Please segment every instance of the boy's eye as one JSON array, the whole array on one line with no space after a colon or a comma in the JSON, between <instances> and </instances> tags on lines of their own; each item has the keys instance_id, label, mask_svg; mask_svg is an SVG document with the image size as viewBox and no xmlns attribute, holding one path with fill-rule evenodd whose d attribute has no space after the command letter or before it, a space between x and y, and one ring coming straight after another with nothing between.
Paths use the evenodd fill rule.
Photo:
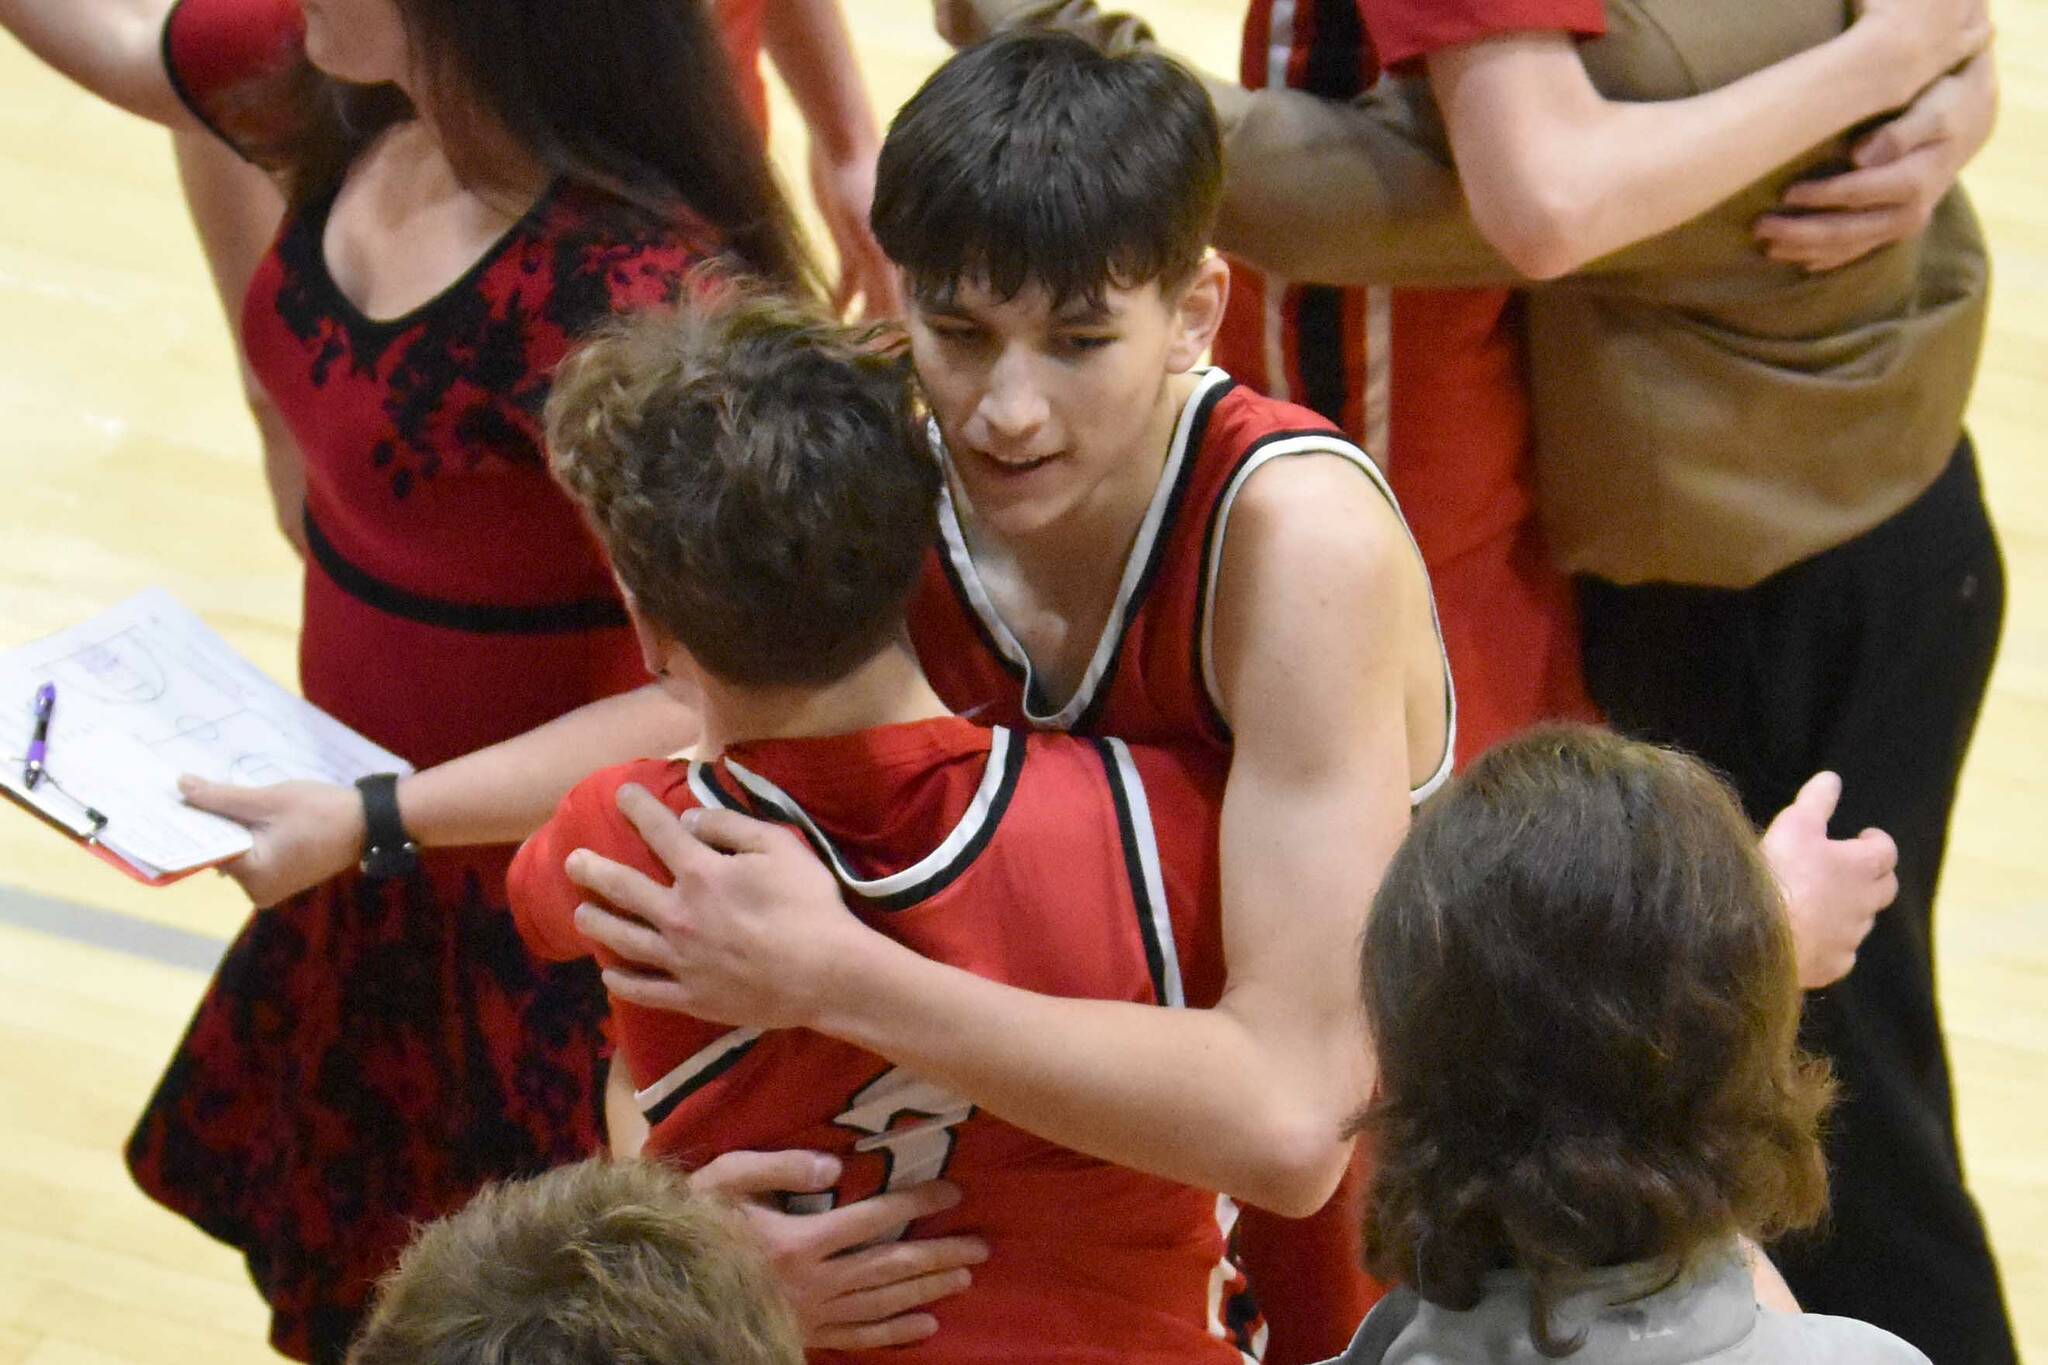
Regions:
<instances>
[{"instance_id":1,"label":"boy's eye","mask_svg":"<svg viewBox=\"0 0 2048 1365\"><path fill-rule=\"evenodd\" d=\"M1069 351L1086 352L1098 351L1111 345L1117 340L1116 336L1104 334L1067 334L1060 339L1062 346Z\"/></svg>"},{"instance_id":2,"label":"boy's eye","mask_svg":"<svg viewBox=\"0 0 2048 1365\"><path fill-rule=\"evenodd\" d=\"M979 339L980 333L975 329L970 327L933 325L928 328L938 340L947 345L970 345Z\"/></svg>"}]
</instances>

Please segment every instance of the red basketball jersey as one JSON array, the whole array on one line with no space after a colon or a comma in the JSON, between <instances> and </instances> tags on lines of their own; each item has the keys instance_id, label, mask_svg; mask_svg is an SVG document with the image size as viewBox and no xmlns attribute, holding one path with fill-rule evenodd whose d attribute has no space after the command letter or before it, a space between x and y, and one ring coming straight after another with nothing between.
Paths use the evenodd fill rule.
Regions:
<instances>
[{"instance_id":1,"label":"red basketball jersey","mask_svg":"<svg viewBox=\"0 0 2048 1365\"><path fill-rule=\"evenodd\" d=\"M929 557L907 609L911 639L928 678L950 708L986 722L1113 736L1134 744L1199 747L1227 762L1232 740L1216 684L1210 641L1215 582L1234 501L1248 477L1270 460L1310 452L1348 459L1399 512L1395 497L1375 462L1330 423L1307 409L1265 397L1216 368L1204 369L1176 424L1164 469L1125 563L1111 614L1078 687L1063 703L1043 695L1025 651L995 608L975 566L949 485L940 496L940 543ZM1449 775L1449 743L1443 764L1414 794L1418 801Z\"/></svg>"},{"instance_id":2,"label":"red basketball jersey","mask_svg":"<svg viewBox=\"0 0 2048 1365\"><path fill-rule=\"evenodd\" d=\"M930 681L951 708L993 723L1023 724L1107 735L1149 745L1194 746L1227 768L1232 743L1216 686L1210 635L1216 576L1234 500L1248 477L1272 458L1323 452L1350 460L1392 504L1397 501L1376 463L1327 421L1308 409L1270 399L1213 368L1203 373L1176 426L1165 467L1122 573L1119 596L1075 695L1057 706L1036 687L1029 659L992 604L973 563L950 492L942 494L940 544L929 558L908 610L912 640ZM1296 1221L1254 1209L1245 1211L1239 1252L1260 1308L1239 1310L1247 1322L1262 1314L1272 1333L1269 1358L1290 1365L1338 1354L1381 1291L1362 1271L1358 1226L1361 1177L1354 1171L1319 1215ZM1418 802L1439 786L1450 770L1457 721L1453 700L1443 761L1411 797ZM1219 963L1215 992L1188 991L1195 1007L1214 1005L1223 981Z\"/></svg>"},{"instance_id":3,"label":"red basketball jersey","mask_svg":"<svg viewBox=\"0 0 2048 1365\"><path fill-rule=\"evenodd\" d=\"M835 737L740 744L715 763L643 761L588 778L521 851L510 875L511 900L525 938L544 957L579 956L590 950L571 922L580 893L560 870L567 853L585 846L667 880L613 802L620 785L638 781L676 810L722 806L786 823L804 833L841 881L849 909L880 931L933 958L1038 993L1180 1006L1192 986L1213 994L1221 960L1215 849L1221 773L1202 755L1176 756L1100 741L987 729L952 718ZM875 1353L892 1361L1241 1361L1228 1311L1239 1300L1226 1253L1228 1203L1215 1195L1111 1165L1038 1139L860 1048L809 1031L736 1029L614 1001L619 1049L652 1130L647 1150L695 1166L725 1151L801 1148L831 1152L846 1164L824 1207L943 1176L963 1191L960 1206L916 1224L916 1237L979 1234L993 1249L970 1291L932 1306L941 1330L921 1345Z\"/></svg>"}]
</instances>

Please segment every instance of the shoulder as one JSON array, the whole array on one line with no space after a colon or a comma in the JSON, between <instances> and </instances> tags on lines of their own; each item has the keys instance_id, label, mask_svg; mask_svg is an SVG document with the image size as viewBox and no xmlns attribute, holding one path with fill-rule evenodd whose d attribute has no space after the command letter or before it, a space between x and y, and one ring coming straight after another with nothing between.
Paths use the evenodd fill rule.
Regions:
<instances>
[{"instance_id":1,"label":"shoulder","mask_svg":"<svg viewBox=\"0 0 2048 1365\"><path fill-rule=\"evenodd\" d=\"M1929 1358L1913 1345L1883 1329L1859 1320L1813 1314L1795 1314L1761 1311L1758 1320L1758 1336L1770 1344L1768 1358L1819 1365L1930 1365Z\"/></svg>"},{"instance_id":2,"label":"shoulder","mask_svg":"<svg viewBox=\"0 0 2048 1365\"><path fill-rule=\"evenodd\" d=\"M305 59L303 14L298 0L178 0L166 17L161 51L167 75L179 98L202 123L242 156L272 171L285 169L290 149L307 125L306 89L315 76Z\"/></svg>"},{"instance_id":3,"label":"shoulder","mask_svg":"<svg viewBox=\"0 0 2048 1365\"><path fill-rule=\"evenodd\" d=\"M537 235L544 241L551 260L554 290L564 311L588 311L584 325L612 312L677 302L690 272L721 248L715 232L683 207L665 213L586 184L567 179L555 187L537 224Z\"/></svg>"},{"instance_id":4,"label":"shoulder","mask_svg":"<svg viewBox=\"0 0 2048 1365\"><path fill-rule=\"evenodd\" d=\"M581 780L565 797L553 818L565 827L601 842L617 842L620 833L637 843L637 837L616 804L619 791L627 785L641 785L678 814L697 805L688 782L689 763L665 758L648 758L603 768ZM581 846L604 851L599 842L586 841Z\"/></svg>"},{"instance_id":5,"label":"shoulder","mask_svg":"<svg viewBox=\"0 0 2048 1365\"><path fill-rule=\"evenodd\" d=\"M1313 572L1299 587L1403 576L1414 556L1408 535L1389 488L1365 454L1334 431L1326 436L1307 435L1283 450L1269 445L1257 453L1270 455L1245 471L1229 512L1229 534L1222 548L1223 591L1228 591L1230 579L1266 564L1289 576Z\"/></svg>"}]
</instances>

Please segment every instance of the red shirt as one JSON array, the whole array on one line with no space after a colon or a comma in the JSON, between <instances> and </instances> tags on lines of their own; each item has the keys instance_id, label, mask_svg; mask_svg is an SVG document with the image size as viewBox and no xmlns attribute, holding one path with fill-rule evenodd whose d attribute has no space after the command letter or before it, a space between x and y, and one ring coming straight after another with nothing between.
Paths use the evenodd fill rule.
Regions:
<instances>
[{"instance_id":1,"label":"red shirt","mask_svg":"<svg viewBox=\"0 0 2048 1365\"><path fill-rule=\"evenodd\" d=\"M1206 760L1059 736L1029 736L950 718L835 737L740 744L713 764L648 761L607 770L582 783L516 857L508 884L521 933L538 955L569 959L590 951L571 921L583 893L561 872L565 855L582 846L663 877L644 844L613 804L622 783L641 782L675 810L720 805L787 822L804 831L842 880L851 913L925 955L1039 993L1172 1005L1215 994L1221 959L1215 848L1221 776ZM842 1203L942 1175L963 1190L960 1206L917 1224L917 1237L976 1233L993 1247L970 1292L932 1306L941 1331L921 1346L875 1353L874 1360L973 1361L1239 1361L1218 1316L1228 1280L1218 1197L1088 1158L1030 1135L858 1048L805 1030L740 1030L616 1001L618 1044L652 1128L648 1150L695 1165L728 1150L802 1148L834 1152L846 1165L831 1200Z\"/></svg>"},{"instance_id":2,"label":"red shirt","mask_svg":"<svg viewBox=\"0 0 2048 1365\"><path fill-rule=\"evenodd\" d=\"M1412 63L1435 52L1514 32L1561 31L1583 38L1595 38L1606 32L1603 0L1357 0L1382 63L1390 68Z\"/></svg>"}]
</instances>

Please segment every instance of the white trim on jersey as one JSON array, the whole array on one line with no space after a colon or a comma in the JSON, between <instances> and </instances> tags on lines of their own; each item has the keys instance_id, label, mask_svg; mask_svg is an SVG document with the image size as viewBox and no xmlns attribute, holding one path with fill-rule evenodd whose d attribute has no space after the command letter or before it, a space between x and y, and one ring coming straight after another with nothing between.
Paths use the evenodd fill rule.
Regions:
<instances>
[{"instance_id":1,"label":"white trim on jersey","mask_svg":"<svg viewBox=\"0 0 2048 1365\"><path fill-rule=\"evenodd\" d=\"M736 1053L752 1046L763 1034L762 1030L754 1028L739 1028L726 1032L679 1064L652 1085L635 1092L635 1102L644 1114L657 1109L670 1097Z\"/></svg>"},{"instance_id":2,"label":"white trim on jersey","mask_svg":"<svg viewBox=\"0 0 2048 1365\"><path fill-rule=\"evenodd\" d=\"M1117 596L1086 669L1072 696L1052 715L1032 710L1037 676L1028 655L996 609L978 573L953 504L950 480L942 485L939 512L942 541L970 605L1005 658L1024 675L1023 714L1033 726L1069 730L1089 710L1122 645L1138 589L1143 582L1191 450L1191 435L1206 398L1231 378L1218 367L1205 368L1178 418L1168 457L1122 571Z\"/></svg>"},{"instance_id":3,"label":"white trim on jersey","mask_svg":"<svg viewBox=\"0 0 2048 1365\"><path fill-rule=\"evenodd\" d=\"M1365 452L1333 432L1284 438L1258 447L1237 469L1220 497L1215 510L1207 556L1204 593L1198 630L1202 680L1212 706L1227 720L1213 658L1214 605L1228 521L1237 496L1250 476L1274 458L1305 454L1332 454L1351 462L1366 474L1396 514L1420 565L1422 556L1384 473ZM1446 733L1441 757L1430 777L1410 789L1411 804L1419 804L1447 781L1453 764L1457 716L1455 687L1432 592L1431 603L1432 619L1446 686Z\"/></svg>"},{"instance_id":4,"label":"white trim on jersey","mask_svg":"<svg viewBox=\"0 0 2048 1365\"><path fill-rule=\"evenodd\" d=\"M1142 779L1133 761L1128 745L1122 740L1108 738L1103 741L1115 764L1114 777L1121 787L1127 802L1143 885L1132 889L1141 893L1152 937L1160 957L1162 972L1159 986L1162 1005L1176 1008L1185 1007L1186 1001L1169 904L1164 886L1156 832Z\"/></svg>"},{"instance_id":5,"label":"white trim on jersey","mask_svg":"<svg viewBox=\"0 0 2048 1365\"><path fill-rule=\"evenodd\" d=\"M855 876L830 840L797 802L775 784L727 756L726 765L736 779L756 797L786 813L800 823L827 858L841 883L860 897L875 900L903 894L945 874L967 855L995 810L1013 760L1012 746L1021 746L1022 740L1007 728L991 729L991 745L982 779L964 814L935 849L910 867L878 879L865 880ZM701 768L693 765L690 775L692 790L701 802L724 804L707 784L700 789Z\"/></svg>"}]
</instances>

